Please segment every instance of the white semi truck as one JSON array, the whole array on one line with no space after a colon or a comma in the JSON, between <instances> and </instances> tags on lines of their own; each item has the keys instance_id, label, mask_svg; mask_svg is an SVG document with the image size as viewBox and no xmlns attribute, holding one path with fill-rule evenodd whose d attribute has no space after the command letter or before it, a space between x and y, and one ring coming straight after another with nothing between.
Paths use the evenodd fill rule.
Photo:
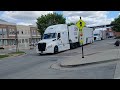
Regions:
<instances>
[{"instance_id":1,"label":"white semi truck","mask_svg":"<svg viewBox=\"0 0 120 90\"><path fill-rule=\"evenodd\" d=\"M93 31L94 35L94 40L104 40L106 37L106 29L104 28L99 28L97 29L96 29Z\"/></svg>"},{"instance_id":2,"label":"white semi truck","mask_svg":"<svg viewBox=\"0 0 120 90\"><path fill-rule=\"evenodd\" d=\"M69 26L66 24L56 24L58 25L54 25L50 26L45 30L42 40L38 42L38 46L37 44L36 49L37 53L41 54L48 53L57 53L62 51L67 50L74 48L76 48L80 46L79 40L80 36L79 29L74 25ZM83 30L84 40L84 44L91 43L94 41L93 33L93 29L91 28L84 27Z\"/></svg>"}]
</instances>

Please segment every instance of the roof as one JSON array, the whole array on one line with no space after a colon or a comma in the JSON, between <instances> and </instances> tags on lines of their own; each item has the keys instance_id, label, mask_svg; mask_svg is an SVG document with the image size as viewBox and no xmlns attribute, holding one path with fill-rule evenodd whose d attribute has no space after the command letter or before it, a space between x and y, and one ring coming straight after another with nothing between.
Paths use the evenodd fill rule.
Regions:
<instances>
[{"instance_id":1,"label":"roof","mask_svg":"<svg viewBox=\"0 0 120 90\"><path fill-rule=\"evenodd\" d=\"M14 23L8 22L4 20L0 19L0 24L11 25L17 25Z\"/></svg>"},{"instance_id":2,"label":"roof","mask_svg":"<svg viewBox=\"0 0 120 90\"><path fill-rule=\"evenodd\" d=\"M56 24L58 25L53 25L48 27L45 31L45 33L52 33L55 32L53 33L58 32L63 32L67 30L67 24Z\"/></svg>"}]
</instances>

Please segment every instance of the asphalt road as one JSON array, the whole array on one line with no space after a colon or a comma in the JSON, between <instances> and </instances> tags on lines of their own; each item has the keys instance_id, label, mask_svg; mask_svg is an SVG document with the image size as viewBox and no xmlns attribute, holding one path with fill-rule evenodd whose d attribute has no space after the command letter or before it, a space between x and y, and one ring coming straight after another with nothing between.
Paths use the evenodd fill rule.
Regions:
<instances>
[{"instance_id":1,"label":"asphalt road","mask_svg":"<svg viewBox=\"0 0 120 90\"><path fill-rule=\"evenodd\" d=\"M80 54L81 54L81 47L79 47L79 48L71 50L66 51L55 55L44 55L40 56L37 54L36 54L35 50L27 50L25 51L27 54L23 56L14 57L10 58L2 59L0 62L0 79L107 79L112 78L114 77L117 61L106 63L94 65L85 66L81 67L75 67L78 69L70 70L59 70L50 68L51 65L56 62L60 60L58 59L63 59L72 56L76 57L74 56ZM84 46L84 51L85 55L89 55L91 53L105 50L112 49L116 49L113 44L116 41L112 39L108 39L110 40L97 41L92 44Z\"/></svg>"}]
</instances>

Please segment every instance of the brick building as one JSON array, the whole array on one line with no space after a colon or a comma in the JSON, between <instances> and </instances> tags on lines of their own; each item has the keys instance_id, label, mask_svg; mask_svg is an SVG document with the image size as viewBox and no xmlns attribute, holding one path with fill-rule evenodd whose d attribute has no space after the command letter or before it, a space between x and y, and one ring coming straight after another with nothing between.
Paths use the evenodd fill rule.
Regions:
<instances>
[{"instance_id":1,"label":"brick building","mask_svg":"<svg viewBox=\"0 0 120 90\"><path fill-rule=\"evenodd\" d=\"M0 47L9 48L13 47L15 44L15 39L16 41L15 37L16 38L15 32L17 31L16 26L16 24L15 23L11 23L0 19Z\"/></svg>"},{"instance_id":2,"label":"brick building","mask_svg":"<svg viewBox=\"0 0 120 90\"><path fill-rule=\"evenodd\" d=\"M33 43L37 43L40 39L40 37L41 37L39 32L37 31L37 27L35 26L29 25L31 26L19 25L14 24L16 23L11 23L0 19L0 47L11 49L11 48L15 48L16 46L16 40L18 40L18 43L19 49L30 49L30 45ZM16 33L17 31L17 35Z\"/></svg>"}]
</instances>

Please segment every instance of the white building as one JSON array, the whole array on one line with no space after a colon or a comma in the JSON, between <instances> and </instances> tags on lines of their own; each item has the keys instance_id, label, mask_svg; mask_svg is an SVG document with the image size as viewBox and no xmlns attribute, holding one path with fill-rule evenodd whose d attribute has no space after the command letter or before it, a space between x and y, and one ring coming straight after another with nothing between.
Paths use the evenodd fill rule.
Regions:
<instances>
[{"instance_id":1,"label":"white building","mask_svg":"<svg viewBox=\"0 0 120 90\"><path fill-rule=\"evenodd\" d=\"M29 41L30 37L30 27L28 26L21 25L17 25L18 37L18 43L19 49L29 49L30 48L29 43L30 45L30 39Z\"/></svg>"},{"instance_id":2,"label":"white building","mask_svg":"<svg viewBox=\"0 0 120 90\"><path fill-rule=\"evenodd\" d=\"M37 30L37 27L31 26L33 27L29 26L21 25L17 25L18 37L18 43L19 49L30 49L31 47L30 46L33 42L34 40L34 43L38 42L40 39L40 35ZM34 28L34 33L32 31ZM34 35L34 38L32 34L32 32ZM32 29L32 30L31 31L31 29Z\"/></svg>"}]
</instances>

